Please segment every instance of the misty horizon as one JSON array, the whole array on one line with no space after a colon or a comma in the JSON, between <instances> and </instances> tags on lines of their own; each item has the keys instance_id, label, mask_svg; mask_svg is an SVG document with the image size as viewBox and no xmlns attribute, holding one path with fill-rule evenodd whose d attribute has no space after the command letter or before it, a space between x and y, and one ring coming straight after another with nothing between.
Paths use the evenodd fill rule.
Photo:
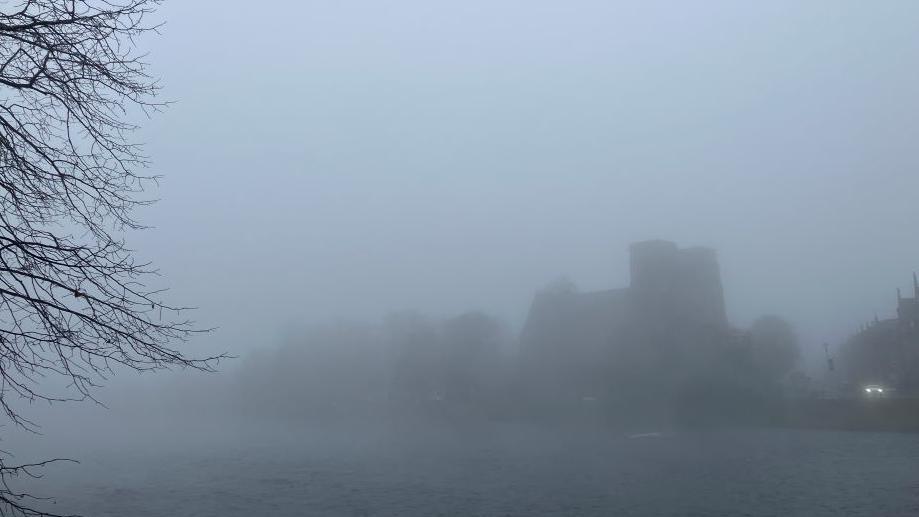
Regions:
<instances>
[{"instance_id":1,"label":"misty horizon","mask_svg":"<svg viewBox=\"0 0 919 517\"><path fill-rule=\"evenodd\" d=\"M916 511L919 407L919 244L911 232L919 218L919 37L919 3L903 1L551 1L231 2L166 0L11 0L0 4L0 407L7 419L0 456L0 514L51 517L73 511L96 515L330 516L477 515L904 515Z\"/></svg>"},{"instance_id":2,"label":"misty horizon","mask_svg":"<svg viewBox=\"0 0 919 517\"><path fill-rule=\"evenodd\" d=\"M896 287L909 288L910 273L919 268L919 246L904 229L916 216L917 158L908 137L915 129L917 75L903 65L919 52L909 21L913 6L896 2L882 6L779 3L743 7L716 1L702 7L589 3L572 9L531 2L526 9L470 3L441 11L408 1L355 17L347 6L309 5L309 16L281 19L271 38L244 43L225 37L246 12L167 2L159 15L168 20L163 37L151 39L155 72L168 78L166 95L177 102L143 129L157 171L168 171L157 194L163 200L143 213L154 229L131 237L131 242L167 274L176 297L201 307L196 319L223 330L203 339L209 349L239 354L274 338L273 329L340 318L377 319L391 311L420 308L443 315L478 309L497 315L519 330L533 292L559 276L567 276L585 291L626 284L628 243L657 238L707 246L718 250L731 322L744 327L760 314L777 313L795 323L807 353L840 343L862 322L894 312ZM208 19L221 46L186 53L202 19ZM267 96L257 78L280 75ZM248 59L245 70L227 60Z\"/></svg>"}]
</instances>

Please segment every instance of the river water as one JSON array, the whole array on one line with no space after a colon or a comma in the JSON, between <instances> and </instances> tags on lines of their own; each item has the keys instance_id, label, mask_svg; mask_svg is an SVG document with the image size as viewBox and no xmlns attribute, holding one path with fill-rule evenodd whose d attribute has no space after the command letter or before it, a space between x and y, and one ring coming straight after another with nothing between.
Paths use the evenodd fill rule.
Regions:
<instances>
[{"instance_id":1,"label":"river water","mask_svg":"<svg viewBox=\"0 0 919 517\"><path fill-rule=\"evenodd\" d=\"M378 428L373 425L350 428L287 426L284 430L236 432L230 440L223 431L203 432L193 445L168 447L170 436L159 436L158 446L145 449L118 443L85 451L80 465L56 468L41 487L58 498L52 509L98 516L248 517L257 516L604 516L851 516L919 515L919 434L767 430L666 432L635 436L595 428L543 427L497 424L458 427L405 424Z\"/></svg>"}]
</instances>

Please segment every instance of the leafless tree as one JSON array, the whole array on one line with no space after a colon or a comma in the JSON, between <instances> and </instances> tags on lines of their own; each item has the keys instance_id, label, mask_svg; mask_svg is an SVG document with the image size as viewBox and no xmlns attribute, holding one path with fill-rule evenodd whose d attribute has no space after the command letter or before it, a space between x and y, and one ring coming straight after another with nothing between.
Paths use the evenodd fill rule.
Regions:
<instances>
[{"instance_id":1,"label":"leafless tree","mask_svg":"<svg viewBox=\"0 0 919 517\"><path fill-rule=\"evenodd\" d=\"M138 39L157 28L150 18L161 0L15 0L0 3L0 406L10 420L29 429L35 425L16 410L16 399L55 401L92 398L91 389L116 369L152 370L177 366L210 370L219 357L193 358L172 347L197 331L192 322L182 319L180 307L169 305L161 297L162 292L148 286L155 269L137 261L123 240L128 231L143 227L132 217L133 208L149 203L143 192L157 178L142 174L148 163L141 147L132 138L136 120L161 108L158 82L148 74L143 54L138 51ZM8 467L0 462L0 515L48 515L23 505L29 497L11 490L4 482L11 476L30 474L35 465ZM63 396L45 390L48 379L56 377L67 379L70 387Z\"/></svg>"}]
</instances>

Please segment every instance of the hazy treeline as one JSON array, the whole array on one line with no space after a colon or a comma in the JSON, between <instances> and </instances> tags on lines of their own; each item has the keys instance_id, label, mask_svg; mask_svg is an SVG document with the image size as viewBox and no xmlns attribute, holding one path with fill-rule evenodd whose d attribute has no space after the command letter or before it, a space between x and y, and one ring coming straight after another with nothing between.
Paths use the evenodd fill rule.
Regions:
<instances>
[{"instance_id":1,"label":"hazy treeline","mask_svg":"<svg viewBox=\"0 0 919 517\"><path fill-rule=\"evenodd\" d=\"M238 408L249 415L294 418L343 418L387 414L476 418L598 418L613 422L645 421L686 423L764 418L768 408L788 393L797 375L794 371L799 349L793 328L782 319L772 316L762 317L749 328L681 337L690 352L651 361L647 355L582 369L564 378L562 360L552 364L533 365L514 334L497 318L475 311L442 320L411 311L390 315L378 324L346 322L325 323L291 336L278 348L261 350L244 359L235 382ZM593 383L590 392L578 391L576 379L593 375L602 381ZM651 350L660 343L638 339L635 348Z\"/></svg>"},{"instance_id":2,"label":"hazy treeline","mask_svg":"<svg viewBox=\"0 0 919 517\"><path fill-rule=\"evenodd\" d=\"M513 341L506 327L495 318L479 312L471 312L447 319L435 319L413 311L389 315L379 324L340 322L318 325L289 338L278 348L254 352L242 365L238 381L241 403L246 411L294 416L346 416L386 410L407 410L428 411L448 404L452 407L483 407L501 393L506 393L513 375L512 348Z\"/></svg>"}]
</instances>

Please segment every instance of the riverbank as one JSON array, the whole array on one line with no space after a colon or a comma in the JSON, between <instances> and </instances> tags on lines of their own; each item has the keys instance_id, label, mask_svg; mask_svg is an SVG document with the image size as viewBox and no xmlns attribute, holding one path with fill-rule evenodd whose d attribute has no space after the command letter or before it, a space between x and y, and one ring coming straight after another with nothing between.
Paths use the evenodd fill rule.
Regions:
<instances>
[{"instance_id":1,"label":"riverbank","mask_svg":"<svg viewBox=\"0 0 919 517\"><path fill-rule=\"evenodd\" d=\"M782 427L807 429L867 431L919 432L919 399L911 398L863 399L799 399L786 401L780 423Z\"/></svg>"}]
</instances>

